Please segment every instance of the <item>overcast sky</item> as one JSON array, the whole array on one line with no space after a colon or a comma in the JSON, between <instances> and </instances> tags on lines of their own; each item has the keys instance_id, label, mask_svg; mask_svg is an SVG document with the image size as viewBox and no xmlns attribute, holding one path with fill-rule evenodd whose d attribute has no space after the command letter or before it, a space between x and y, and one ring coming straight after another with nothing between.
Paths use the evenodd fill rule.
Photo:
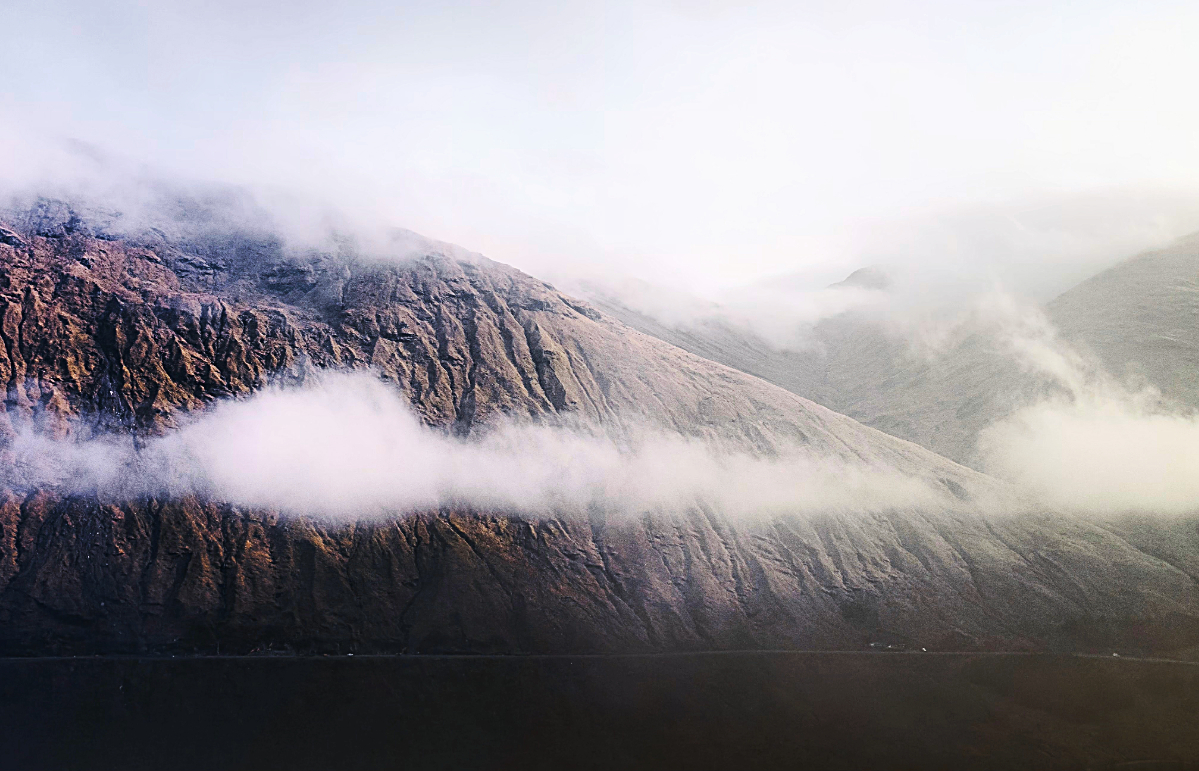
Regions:
<instances>
[{"instance_id":1,"label":"overcast sky","mask_svg":"<svg viewBox=\"0 0 1199 771\"><path fill-rule=\"evenodd\" d=\"M1028 276L1055 254L1063 270L1199 226L1199 100L1194 98L1199 59L1199 4L1192 2L856 2L414 3L346 1L74 2L7 0L0 7L0 161L14 176L39 170L35 141L72 137L173 173L298 191L552 277L561 269L625 272L700 290L792 271L831 276L869 260L970 262L989 249L1016 256Z\"/></svg>"}]
</instances>

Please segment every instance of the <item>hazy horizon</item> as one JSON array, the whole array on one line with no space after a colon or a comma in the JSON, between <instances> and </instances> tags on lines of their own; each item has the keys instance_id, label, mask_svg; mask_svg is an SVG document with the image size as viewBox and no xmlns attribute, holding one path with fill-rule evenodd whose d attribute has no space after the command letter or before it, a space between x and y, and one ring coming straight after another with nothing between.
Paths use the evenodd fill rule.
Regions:
<instances>
[{"instance_id":1,"label":"hazy horizon","mask_svg":"<svg viewBox=\"0 0 1199 771\"><path fill-rule=\"evenodd\" d=\"M1199 109L1184 94L1199 55L1188 42L1199 30L1199 12L1179 4L1010 4L1000 8L943 3L780 4L499 4L212 4L201 6L19 2L0 10L6 28L19 31L0 54L6 115L0 121L0 149L10 179L41 180L75 176L96 152L119 165L179 178L281 191L463 246L550 280L628 276L718 300L733 288L781 275L811 276L814 284L836 280L864 264L885 263L980 284L997 280L1019 294L1042 300L1117 259L1199 228Z\"/></svg>"}]
</instances>

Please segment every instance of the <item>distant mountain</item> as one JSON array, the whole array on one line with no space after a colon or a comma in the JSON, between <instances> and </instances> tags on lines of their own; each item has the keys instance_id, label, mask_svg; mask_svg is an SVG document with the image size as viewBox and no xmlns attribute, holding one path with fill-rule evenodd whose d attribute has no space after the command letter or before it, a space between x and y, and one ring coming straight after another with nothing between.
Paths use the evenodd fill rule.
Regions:
<instances>
[{"instance_id":1,"label":"distant mountain","mask_svg":"<svg viewBox=\"0 0 1199 771\"><path fill-rule=\"evenodd\" d=\"M1014 375L1014 365L998 341L980 332L951 342L951 350L926 353L916 350L902 333L893 331L872 314L850 311L817 321L801 342L786 349L758 334L752 326L715 314L682 323L668 323L631 306L613 294L590 294L587 298L599 308L632 327L704 357L761 378L892 435L921 445L960 463L971 464L978 431L1048 386ZM857 285L848 280L832 287Z\"/></svg>"},{"instance_id":2,"label":"distant mountain","mask_svg":"<svg viewBox=\"0 0 1199 771\"><path fill-rule=\"evenodd\" d=\"M762 338L750 327L713 314L688 323L666 323L637 310L612 293L598 293L588 297L598 307L631 326L704 357L754 375L895 436L917 443L963 464L974 465L977 438L982 429L1016 409L1060 390L1051 377L1024 369L994 325L965 323L934 350L921 348L871 314L852 310L817 321L803 344L787 350ZM1045 312L1063 340L1080 351L1094 353L1114 376L1148 382L1181 407L1199 408L1199 261L1199 238L1197 234L1165 248L1136 256L1076 286L1047 305ZM865 287L882 290L890 286L886 274L873 267L857 271L834 287Z\"/></svg>"},{"instance_id":3,"label":"distant mountain","mask_svg":"<svg viewBox=\"0 0 1199 771\"><path fill-rule=\"evenodd\" d=\"M1160 389L1166 398L1199 410L1199 234L1194 234L1163 249L1150 251L1127 260L1079 284L1050 303L1049 314L1065 338L1083 346L1098 355L1109 371L1118 376L1136 375Z\"/></svg>"},{"instance_id":4,"label":"distant mountain","mask_svg":"<svg viewBox=\"0 0 1199 771\"><path fill-rule=\"evenodd\" d=\"M844 287L855 287L873 290L884 291L890 288L893 284L891 277L884 269L878 266L870 266L856 270L845 279L832 285L833 288Z\"/></svg>"},{"instance_id":5,"label":"distant mountain","mask_svg":"<svg viewBox=\"0 0 1199 771\"><path fill-rule=\"evenodd\" d=\"M0 506L0 651L11 652L250 649L509 652L662 650L781 647L858 649L877 641L934 648L1107 649L1181 652L1199 643L1199 530L1085 521L1041 512L982 512L971 501L1002 488L992 479L758 379L642 333L511 268L427 241L402 260L376 259L347 248L289 251L272 232L209 222L202 228L180 228L175 220L125 233L64 204L41 203L36 210L11 213L0 234L0 375L6 383L5 421L38 411L83 416L94 423L140 434L168 431L187 411L282 380L300 381L321 368L372 368L410 402L428 425L463 434L498 414L534 421L569 417L618 433L648 424L721 446L767 455L796 442L824 456L884 465L944 489L946 502L933 510L905 508L875 513L832 511L741 522L698 504L609 516L532 518L509 512L443 510L379 521L352 522L284 516L197 497L113 502L43 490L4 493Z\"/></svg>"}]
</instances>

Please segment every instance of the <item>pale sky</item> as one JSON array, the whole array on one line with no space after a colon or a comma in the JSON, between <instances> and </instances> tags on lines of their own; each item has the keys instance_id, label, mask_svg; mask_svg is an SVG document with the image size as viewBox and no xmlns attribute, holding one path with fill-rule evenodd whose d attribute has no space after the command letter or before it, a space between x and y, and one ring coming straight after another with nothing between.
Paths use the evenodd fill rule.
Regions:
<instances>
[{"instance_id":1,"label":"pale sky","mask_svg":"<svg viewBox=\"0 0 1199 771\"><path fill-rule=\"evenodd\" d=\"M701 290L792 272L833 275L868 260L971 261L997 241L974 224L945 237L961 222L1001 222L1009 233L1047 230L1019 259L1031 264L1054 255L1131 248L1199 225L1199 99L1199 4L1192 2L704 2L502 3L434 2L72 2L8 0L0 8L0 162L14 174L38 171L34 140L75 138L173 174L290 190L472 249L550 278L564 271L626 273Z\"/></svg>"}]
</instances>

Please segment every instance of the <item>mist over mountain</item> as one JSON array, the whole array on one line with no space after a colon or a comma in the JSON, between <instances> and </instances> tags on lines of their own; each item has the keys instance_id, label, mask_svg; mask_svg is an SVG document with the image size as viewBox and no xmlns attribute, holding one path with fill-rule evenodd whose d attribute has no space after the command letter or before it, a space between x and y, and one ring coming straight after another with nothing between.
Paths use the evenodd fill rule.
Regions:
<instances>
[{"instance_id":1,"label":"mist over mountain","mask_svg":"<svg viewBox=\"0 0 1199 771\"><path fill-rule=\"evenodd\" d=\"M922 318L905 314L903 297L892 299L895 279L878 267L858 272L823 291L831 295L859 288L863 274L870 277L872 299L798 328L793 320L790 342L762 332L760 327L714 308L704 316L682 320L653 313L634 296L623 299L618 292L593 292L592 301L630 325L711 359L758 376L896 436L913 441L957 461L982 468L978 442L982 430L1024 407L1063 397L1073 398L1102 381L1110 397L1127 402L1153 400L1159 413L1185 415L1199 406L1193 385L1195 321L1193 287L1199 272L1199 255L1194 235L1118 263L1057 297L1043 307L998 291L964 296L965 307L952 313Z\"/></svg>"},{"instance_id":2,"label":"mist over mountain","mask_svg":"<svg viewBox=\"0 0 1199 771\"><path fill-rule=\"evenodd\" d=\"M0 769L496 769L1102 771L1199 768L1199 349L1199 100L1199 6L1169 0L1013 3L881 2L502 2L6 0L0 4L0 629Z\"/></svg>"},{"instance_id":3,"label":"mist over mountain","mask_svg":"<svg viewBox=\"0 0 1199 771\"><path fill-rule=\"evenodd\" d=\"M11 471L0 521L0 612L5 650L126 651L281 645L303 650L454 651L612 651L758 647L857 648L879 641L945 648L1083 649L1120 644L1147 651L1183 651L1199 625L1195 531L1160 517L1102 520L1055 513L995 480L764 381L642 333L536 279L468 252L401 233L402 253L376 255L339 236L328 247L292 246L261 219L253 227L186 200L155 224L118 230L69 203L43 200L6 216L0 253L6 448ZM328 386L331 371L370 371L367 389ZM100 484L134 468L133 484Z\"/></svg>"}]
</instances>

